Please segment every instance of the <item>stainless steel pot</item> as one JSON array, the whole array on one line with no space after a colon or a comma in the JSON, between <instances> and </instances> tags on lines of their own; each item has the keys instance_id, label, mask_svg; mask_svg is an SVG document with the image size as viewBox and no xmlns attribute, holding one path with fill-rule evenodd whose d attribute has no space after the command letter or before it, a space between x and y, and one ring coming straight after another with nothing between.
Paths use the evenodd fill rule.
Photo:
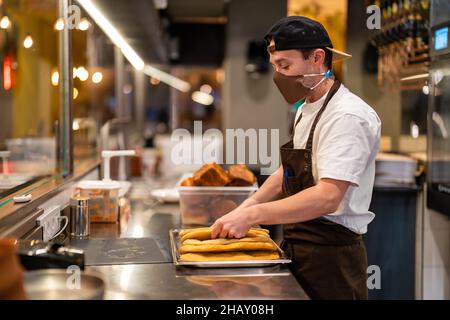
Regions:
<instances>
[{"instance_id":1,"label":"stainless steel pot","mask_svg":"<svg viewBox=\"0 0 450 320\"><path fill-rule=\"evenodd\" d=\"M64 269L46 269L44 270L29 271L24 273L24 282L25 290L29 299L34 300L103 300L105 291L105 284L101 277L95 273L82 271L68 272Z\"/></svg>"}]
</instances>

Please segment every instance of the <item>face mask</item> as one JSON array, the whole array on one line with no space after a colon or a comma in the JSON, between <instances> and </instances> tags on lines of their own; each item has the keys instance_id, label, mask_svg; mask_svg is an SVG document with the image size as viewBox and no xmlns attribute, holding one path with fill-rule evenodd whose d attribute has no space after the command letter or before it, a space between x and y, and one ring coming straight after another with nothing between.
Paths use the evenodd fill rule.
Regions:
<instances>
[{"instance_id":1,"label":"face mask","mask_svg":"<svg viewBox=\"0 0 450 320\"><path fill-rule=\"evenodd\" d=\"M331 77L333 73L330 69L326 72L317 74L309 74L293 76L287 76L280 73L276 71L273 78L274 82L285 99L289 104L293 104L300 100L304 99L318 86L325 80ZM309 77L320 76L324 76L317 84L311 87L308 87L302 84L302 79Z\"/></svg>"}]
</instances>

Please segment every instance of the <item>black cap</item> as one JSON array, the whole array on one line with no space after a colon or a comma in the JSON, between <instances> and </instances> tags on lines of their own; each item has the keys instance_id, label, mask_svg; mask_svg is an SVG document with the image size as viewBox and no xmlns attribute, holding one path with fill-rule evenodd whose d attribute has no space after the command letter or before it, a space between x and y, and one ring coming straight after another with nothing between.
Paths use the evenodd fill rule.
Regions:
<instances>
[{"instance_id":1,"label":"black cap","mask_svg":"<svg viewBox=\"0 0 450 320\"><path fill-rule=\"evenodd\" d=\"M275 43L275 50L280 51L285 50L300 49L326 48L333 52L333 60L341 60L352 57L349 54L333 49L333 44L324 26L319 22L303 16L289 16L281 19L274 24L267 33L264 38L268 46L272 37Z\"/></svg>"}]
</instances>

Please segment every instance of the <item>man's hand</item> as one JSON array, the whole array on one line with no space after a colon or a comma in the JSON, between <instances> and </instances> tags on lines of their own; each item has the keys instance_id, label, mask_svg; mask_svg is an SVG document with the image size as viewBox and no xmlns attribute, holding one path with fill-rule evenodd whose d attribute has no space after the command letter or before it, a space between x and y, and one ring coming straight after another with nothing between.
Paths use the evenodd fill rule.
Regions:
<instances>
[{"instance_id":1,"label":"man's hand","mask_svg":"<svg viewBox=\"0 0 450 320\"><path fill-rule=\"evenodd\" d=\"M239 207L219 219L213 224L211 238L241 238L245 237L249 230L253 225L250 218L251 216L250 212L252 209L251 207L243 208Z\"/></svg>"},{"instance_id":2,"label":"man's hand","mask_svg":"<svg viewBox=\"0 0 450 320\"><path fill-rule=\"evenodd\" d=\"M230 237L240 238L245 237L250 227L256 224L256 222L252 220L252 217L257 218L253 215L258 211L254 209L260 204L275 200L280 198L282 193L283 169L281 166L276 172L269 177L253 196L244 201L240 206L228 214L217 220L215 224L212 227L212 238L223 237L221 238Z\"/></svg>"}]
</instances>

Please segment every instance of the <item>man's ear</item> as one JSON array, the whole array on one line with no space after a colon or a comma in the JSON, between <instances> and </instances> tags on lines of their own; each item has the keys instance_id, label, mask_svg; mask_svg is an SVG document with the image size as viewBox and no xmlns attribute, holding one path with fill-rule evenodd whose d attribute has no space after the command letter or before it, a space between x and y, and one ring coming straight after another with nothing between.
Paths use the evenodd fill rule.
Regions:
<instances>
[{"instance_id":1,"label":"man's ear","mask_svg":"<svg viewBox=\"0 0 450 320\"><path fill-rule=\"evenodd\" d=\"M325 60L325 56L326 54L324 50L322 49L316 49L313 54L314 56L314 63L320 66L322 66L324 64Z\"/></svg>"}]
</instances>

